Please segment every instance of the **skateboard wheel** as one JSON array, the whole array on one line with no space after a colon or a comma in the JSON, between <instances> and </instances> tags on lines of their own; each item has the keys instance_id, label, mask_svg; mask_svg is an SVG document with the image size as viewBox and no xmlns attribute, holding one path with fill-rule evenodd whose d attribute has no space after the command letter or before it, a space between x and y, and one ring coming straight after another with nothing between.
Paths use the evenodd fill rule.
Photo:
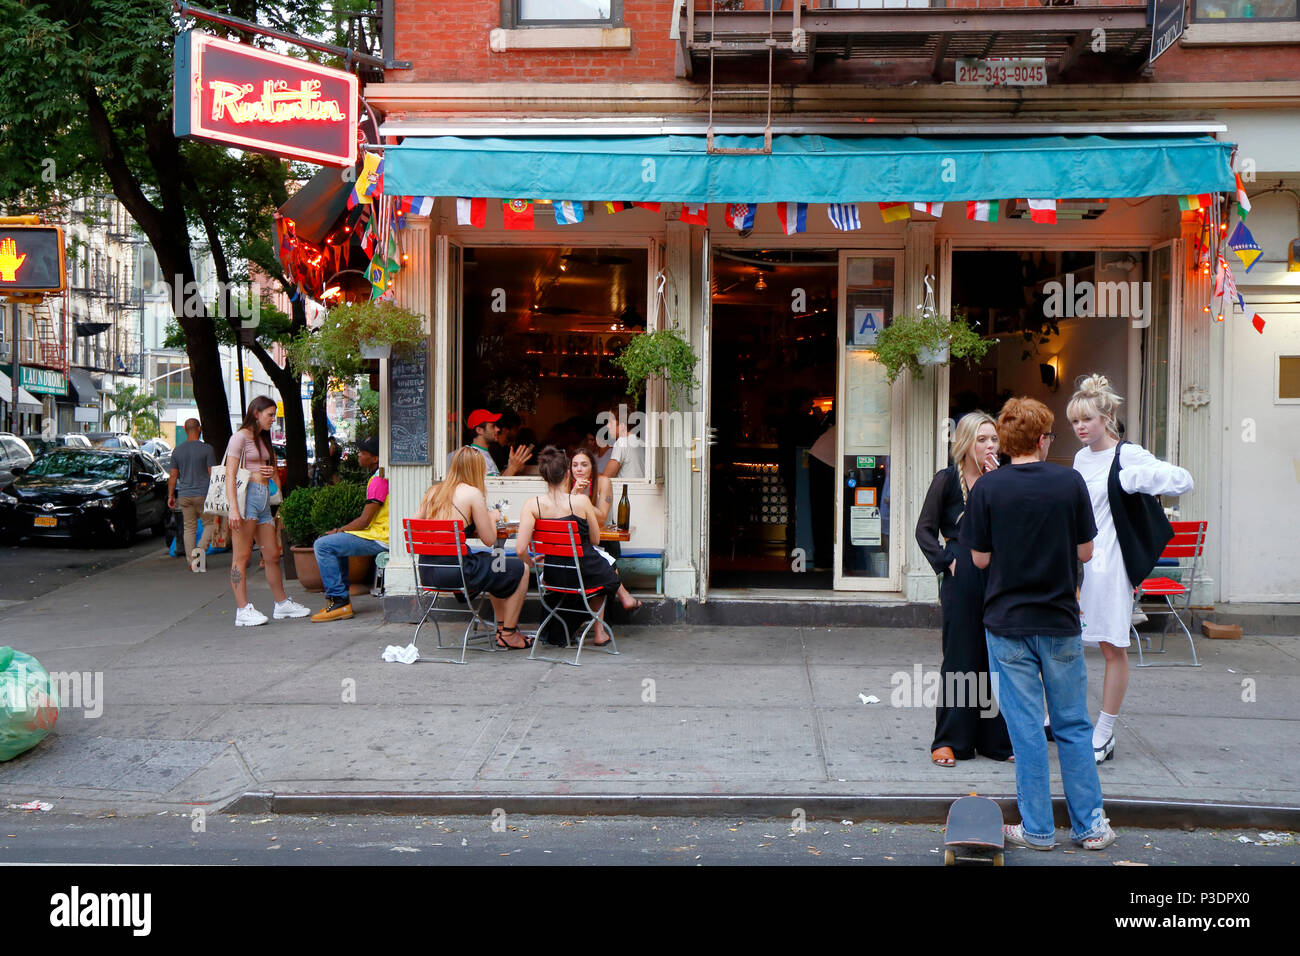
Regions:
<instances>
[{"instance_id":1,"label":"skateboard wheel","mask_svg":"<svg viewBox=\"0 0 1300 956\"><path fill-rule=\"evenodd\" d=\"M956 860L955 852L948 848L944 853L944 862L945 866L951 866L955 864Z\"/></svg>"},{"instance_id":2,"label":"skateboard wheel","mask_svg":"<svg viewBox=\"0 0 1300 956\"><path fill-rule=\"evenodd\" d=\"M993 857L993 865L996 867L1000 867L1004 866L1004 852L997 852Z\"/></svg>"}]
</instances>

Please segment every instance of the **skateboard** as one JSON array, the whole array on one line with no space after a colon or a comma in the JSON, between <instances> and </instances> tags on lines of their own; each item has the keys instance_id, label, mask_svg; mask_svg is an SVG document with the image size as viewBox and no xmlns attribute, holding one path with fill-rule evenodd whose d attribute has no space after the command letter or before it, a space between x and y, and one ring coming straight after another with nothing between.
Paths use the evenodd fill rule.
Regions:
<instances>
[{"instance_id":1,"label":"skateboard","mask_svg":"<svg viewBox=\"0 0 1300 956\"><path fill-rule=\"evenodd\" d=\"M967 860L991 859L994 866L1004 866L1004 854L1003 818L1001 810L995 801L989 798L974 795L960 798L953 803L947 816L944 859L945 866L954 865L958 859Z\"/></svg>"}]
</instances>

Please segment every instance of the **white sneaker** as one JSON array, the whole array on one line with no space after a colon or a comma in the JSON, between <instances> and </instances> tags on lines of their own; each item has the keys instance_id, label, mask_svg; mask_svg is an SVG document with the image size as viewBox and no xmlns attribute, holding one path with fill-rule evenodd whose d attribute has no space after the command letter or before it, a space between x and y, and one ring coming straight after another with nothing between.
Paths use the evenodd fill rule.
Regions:
<instances>
[{"instance_id":1,"label":"white sneaker","mask_svg":"<svg viewBox=\"0 0 1300 956\"><path fill-rule=\"evenodd\" d=\"M307 616L312 612L306 607L298 604L290 599L286 599L285 601L276 603L273 611L273 617L278 620L288 618L299 618Z\"/></svg>"},{"instance_id":2,"label":"white sneaker","mask_svg":"<svg viewBox=\"0 0 1300 956\"><path fill-rule=\"evenodd\" d=\"M1074 840L1073 842L1087 850L1099 851L1108 847L1116 841L1117 836L1109 824L1109 819L1104 820L1105 830L1095 836L1082 840Z\"/></svg>"},{"instance_id":3,"label":"white sneaker","mask_svg":"<svg viewBox=\"0 0 1300 956\"><path fill-rule=\"evenodd\" d=\"M261 613L249 602L245 607L238 609L235 621L235 627L248 626L256 626L266 624L268 619L265 615Z\"/></svg>"}]
</instances>

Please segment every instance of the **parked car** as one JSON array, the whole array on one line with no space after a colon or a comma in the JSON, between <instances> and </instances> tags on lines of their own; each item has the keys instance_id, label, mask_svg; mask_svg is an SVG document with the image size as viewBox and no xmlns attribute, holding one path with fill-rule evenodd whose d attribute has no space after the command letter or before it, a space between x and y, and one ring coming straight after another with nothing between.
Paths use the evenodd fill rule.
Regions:
<instances>
[{"instance_id":1,"label":"parked car","mask_svg":"<svg viewBox=\"0 0 1300 956\"><path fill-rule=\"evenodd\" d=\"M51 439L39 438L27 438L27 443L36 457L60 447L75 447L92 448L92 443L83 433L62 433Z\"/></svg>"},{"instance_id":2,"label":"parked car","mask_svg":"<svg viewBox=\"0 0 1300 956\"><path fill-rule=\"evenodd\" d=\"M172 448L167 442L159 438L154 438L142 443L141 450L155 458L165 472L169 470L171 462Z\"/></svg>"},{"instance_id":3,"label":"parked car","mask_svg":"<svg viewBox=\"0 0 1300 956\"><path fill-rule=\"evenodd\" d=\"M8 432L0 432L0 486L6 484L14 478L14 468L23 469L31 465L35 457L32 450L24 440Z\"/></svg>"},{"instance_id":4,"label":"parked car","mask_svg":"<svg viewBox=\"0 0 1300 956\"><path fill-rule=\"evenodd\" d=\"M139 529L150 528L157 537L163 534L167 514L167 476L153 459L138 451L122 449L89 449L68 447L44 454L0 490L0 536L10 540L25 537L46 537L85 540L91 542L107 540L120 545L130 545Z\"/></svg>"},{"instance_id":5,"label":"parked car","mask_svg":"<svg viewBox=\"0 0 1300 956\"><path fill-rule=\"evenodd\" d=\"M140 443L128 433L122 432L90 432L86 436L93 446L99 448L122 448L140 450Z\"/></svg>"}]
</instances>

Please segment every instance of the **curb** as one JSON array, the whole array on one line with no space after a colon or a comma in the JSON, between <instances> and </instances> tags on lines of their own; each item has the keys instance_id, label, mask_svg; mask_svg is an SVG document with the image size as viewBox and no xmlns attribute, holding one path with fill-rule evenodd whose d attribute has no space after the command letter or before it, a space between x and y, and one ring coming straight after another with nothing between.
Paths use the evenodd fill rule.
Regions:
<instances>
[{"instance_id":1,"label":"curb","mask_svg":"<svg viewBox=\"0 0 1300 956\"><path fill-rule=\"evenodd\" d=\"M251 791L243 794L221 808L221 813L336 814L376 814L436 816L489 815L498 808L525 815L682 817L683 816L789 818L795 809L802 809L808 818L871 820L916 823L943 823L954 796L918 795L876 796L819 794L647 795L462 793L282 793ZM1300 807L1158 800L1137 798L1110 798L1104 803L1113 826L1149 828L1250 828L1300 831ZM1057 826L1069 826L1068 811L1063 797L1052 798ZM1016 810L1015 796L996 796L1003 813Z\"/></svg>"}]
</instances>

